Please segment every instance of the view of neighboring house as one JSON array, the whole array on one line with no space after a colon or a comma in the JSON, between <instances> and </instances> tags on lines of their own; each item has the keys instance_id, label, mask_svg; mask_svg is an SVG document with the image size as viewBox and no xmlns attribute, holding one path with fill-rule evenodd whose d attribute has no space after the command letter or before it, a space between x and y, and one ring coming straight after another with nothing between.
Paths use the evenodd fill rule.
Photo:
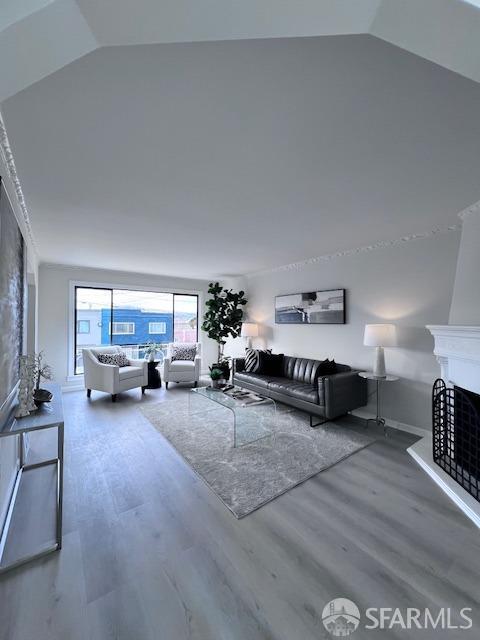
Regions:
<instances>
[{"instance_id":1,"label":"view of neighboring house","mask_svg":"<svg viewBox=\"0 0 480 640\"><path fill-rule=\"evenodd\" d=\"M161 344L164 353L169 342L196 342L198 320L197 297L193 295L161 294L153 292L132 292L115 290L112 294L104 295L105 289L85 288L78 288L76 296L76 330L75 373L83 373L82 348L111 345L122 345L131 358L142 358L144 354L143 346L152 342ZM113 298L120 298L127 303L122 306L113 303Z\"/></svg>"}]
</instances>

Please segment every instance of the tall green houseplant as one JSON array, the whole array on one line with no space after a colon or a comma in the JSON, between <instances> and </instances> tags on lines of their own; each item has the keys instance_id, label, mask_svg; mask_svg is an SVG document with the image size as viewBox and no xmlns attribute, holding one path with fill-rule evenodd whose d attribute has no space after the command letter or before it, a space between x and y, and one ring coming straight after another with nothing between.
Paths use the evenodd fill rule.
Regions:
<instances>
[{"instance_id":1,"label":"tall green houseplant","mask_svg":"<svg viewBox=\"0 0 480 640\"><path fill-rule=\"evenodd\" d=\"M209 284L208 292L212 297L206 301L207 310L203 319L202 329L206 332L209 337L217 342L218 348L218 362L221 362L223 358L223 350L227 338L232 337L234 338L240 335L243 316L243 311L241 307L247 304L244 291L240 291L236 293L231 289L225 289L217 282Z\"/></svg>"}]
</instances>

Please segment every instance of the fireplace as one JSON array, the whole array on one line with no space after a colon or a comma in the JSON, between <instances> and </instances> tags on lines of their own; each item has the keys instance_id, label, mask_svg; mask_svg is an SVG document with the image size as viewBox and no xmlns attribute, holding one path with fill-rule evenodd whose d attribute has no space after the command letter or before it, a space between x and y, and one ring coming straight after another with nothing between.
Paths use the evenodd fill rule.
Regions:
<instances>
[{"instance_id":1,"label":"fireplace","mask_svg":"<svg viewBox=\"0 0 480 640\"><path fill-rule=\"evenodd\" d=\"M480 502L480 395L458 386L448 387L441 378L434 382L432 400L433 442L433 461L438 465L470 494Z\"/></svg>"}]
</instances>

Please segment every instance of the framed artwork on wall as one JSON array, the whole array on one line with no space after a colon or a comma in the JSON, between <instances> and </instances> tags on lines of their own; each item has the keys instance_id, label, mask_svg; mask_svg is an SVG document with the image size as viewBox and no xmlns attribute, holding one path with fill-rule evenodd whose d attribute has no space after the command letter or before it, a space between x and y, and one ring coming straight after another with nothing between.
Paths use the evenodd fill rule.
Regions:
<instances>
[{"instance_id":1,"label":"framed artwork on wall","mask_svg":"<svg viewBox=\"0 0 480 640\"><path fill-rule=\"evenodd\" d=\"M19 380L20 366L20 357L24 351L24 329L25 297L26 288L25 249L24 240L16 219L5 188L0 177L0 330L0 429L4 422L16 397L16 392Z\"/></svg>"},{"instance_id":2,"label":"framed artwork on wall","mask_svg":"<svg viewBox=\"0 0 480 640\"><path fill-rule=\"evenodd\" d=\"M275 297L275 322L278 324L345 324L345 289L332 289L301 293L282 295Z\"/></svg>"}]
</instances>

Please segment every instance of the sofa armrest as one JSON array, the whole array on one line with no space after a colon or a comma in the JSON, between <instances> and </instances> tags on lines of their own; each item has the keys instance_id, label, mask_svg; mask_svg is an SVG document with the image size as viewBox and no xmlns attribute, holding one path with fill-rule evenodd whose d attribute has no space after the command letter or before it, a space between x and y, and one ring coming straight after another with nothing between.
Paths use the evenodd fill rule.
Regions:
<instances>
[{"instance_id":1,"label":"sofa armrest","mask_svg":"<svg viewBox=\"0 0 480 640\"><path fill-rule=\"evenodd\" d=\"M201 369L201 364L202 360L201 355L196 354L194 361L195 377L196 382L200 379Z\"/></svg>"},{"instance_id":2,"label":"sofa armrest","mask_svg":"<svg viewBox=\"0 0 480 640\"><path fill-rule=\"evenodd\" d=\"M129 359L130 365L142 368L143 372L143 385L141 386L147 386L148 384L148 361L144 359Z\"/></svg>"},{"instance_id":3,"label":"sofa armrest","mask_svg":"<svg viewBox=\"0 0 480 640\"><path fill-rule=\"evenodd\" d=\"M319 378L319 403L325 407L325 415L327 419L332 419L341 416L354 409L366 405L368 400L367 381L359 376L357 371L348 371Z\"/></svg>"},{"instance_id":4,"label":"sofa armrest","mask_svg":"<svg viewBox=\"0 0 480 640\"><path fill-rule=\"evenodd\" d=\"M84 375L85 387L91 389L102 391L109 393L115 393L118 386L119 376L119 367L115 365L111 365L98 362L92 367L86 368Z\"/></svg>"},{"instance_id":5,"label":"sofa armrest","mask_svg":"<svg viewBox=\"0 0 480 640\"><path fill-rule=\"evenodd\" d=\"M232 361L232 376L245 370L245 358L233 358Z\"/></svg>"},{"instance_id":6,"label":"sofa armrest","mask_svg":"<svg viewBox=\"0 0 480 640\"><path fill-rule=\"evenodd\" d=\"M148 364L147 360L143 359L129 359L131 366L146 368L148 369Z\"/></svg>"}]
</instances>

